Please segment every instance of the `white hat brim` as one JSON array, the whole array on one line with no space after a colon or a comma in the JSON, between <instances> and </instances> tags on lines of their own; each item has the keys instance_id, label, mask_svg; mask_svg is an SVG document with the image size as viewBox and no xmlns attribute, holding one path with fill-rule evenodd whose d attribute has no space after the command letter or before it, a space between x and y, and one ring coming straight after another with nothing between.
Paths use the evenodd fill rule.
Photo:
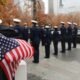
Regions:
<instances>
[{"instance_id":1,"label":"white hat brim","mask_svg":"<svg viewBox=\"0 0 80 80\"><path fill-rule=\"evenodd\" d=\"M54 28L58 28L58 26L54 26Z\"/></svg>"},{"instance_id":2,"label":"white hat brim","mask_svg":"<svg viewBox=\"0 0 80 80\"><path fill-rule=\"evenodd\" d=\"M45 26L45 28L51 28L49 26Z\"/></svg>"},{"instance_id":3,"label":"white hat brim","mask_svg":"<svg viewBox=\"0 0 80 80\"><path fill-rule=\"evenodd\" d=\"M32 23L39 23L35 20L31 20Z\"/></svg>"},{"instance_id":4,"label":"white hat brim","mask_svg":"<svg viewBox=\"0 0 80 80\"><path fill-rule=\"evenodd\" d=\"M73 24L71 22L67 22L69 24Z\"/></svg>"},{"instance_id":5,"label":"white hat brim","mask_svg":"<svg viewBox=\"0 0 80 80\"><path fill-rule=\"evenodd\" d=\"M77 25L77 23L72 23L75 25Z\"/></svg>"},{"instance_id":6,"label":"white hat brim","mask_svg":"<svg viewBox=\"0 0 80 80\"><path fill-rule=\"evenodd\" d=\"M2 21L0 18L0 23L1 25Z\"/></svg>"},{"instance_id":7,"label":"white hat brim","mask_svg":"<svg viewBox=\"0 0 80 80\"><path fill-rule=\"evenodd\" d=\"M16 18L12 20L15 22L19 22L20 24L21 20Z\"/></svg>"},{"instance_id":8,"label":"white hat brim","mask_svg":"<svg viewBox=\"0 0 80 80\"><path fill-rule=\"evenodd\" d=\"M66 22L61 21L60 23L64 24Z\"/></svg>"}]
</instances>

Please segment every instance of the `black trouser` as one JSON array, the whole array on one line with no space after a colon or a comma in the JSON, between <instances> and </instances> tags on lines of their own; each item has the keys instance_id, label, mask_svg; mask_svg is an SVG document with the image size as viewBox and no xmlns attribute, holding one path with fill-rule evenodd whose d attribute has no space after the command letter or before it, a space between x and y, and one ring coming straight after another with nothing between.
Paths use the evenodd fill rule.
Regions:
<instances>
[{"instance_id":1,"label":"black trouser","mask_svg":"<svg viewBox=\"0 0 80 80\"><path fill-rule=\"evenodd\" d=\"M42 40L42 46L46 45L45 44L45 40L43 38Z\"/></svg>"},{"instance_id":2,"label":"black trouser","mask_svg":"<svg viewBox=\"0 0 80 80\"><path fill-rule=\"evenodd\" d=\"M65 52L65 39L63 39L61 40L62 52Z\"/></svg>"},{"instance_id":3,"label":"black trouser","mask_svg":"<svg viewBox=\"0 0 80 80\"><path fill-rule=\"evenodd\" d=\"M39 44L34 44L33 46L35 51L34 54L34 62L37 63L39 62Z\"/></svg>"},{"instance_id":4,"label":"black trouser","mask_svg":"<svg viewBox=\"0 0 80 80\"><path fill-rule=\"evenodd\" d=\"M72 44L73 42L73 48L76 48L76 37L73 37Z\"/></svg>"},{"instance_id":5,"label":"black trouser","mask_svg":"<svg viewBox=\"0 0 80 80\"><path fill-rule=\"evenodd\" d=\"M71 38L69 38L68 41L68 50L71 50Z\"/></svg>"},{"instance_id":6,"label":"black trouser","mask_svg":"<svg viewBox=\"0 0 80 80\"><path fill-rule=\"evenodd\" d=\"M58 42L57 41L53 41L54 49L54 55L58 55Z\"/></svg>"},{"instance_id":7,"label":"black trouser","mask_svg":"<svg viewBox=\"0 0 80 80\"><path fill-rule=\"evenodd\" d=\"M48 45L45 45L45 58L49 58L50 56L50 44L46 44Z\"/></svg>"}]
</instances>

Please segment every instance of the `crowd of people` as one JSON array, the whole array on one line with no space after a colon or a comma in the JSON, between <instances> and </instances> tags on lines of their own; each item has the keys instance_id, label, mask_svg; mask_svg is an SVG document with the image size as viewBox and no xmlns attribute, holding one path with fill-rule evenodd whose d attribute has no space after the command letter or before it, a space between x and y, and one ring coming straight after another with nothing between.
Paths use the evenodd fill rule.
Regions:
<instances>
[{"instance_id":1,"label":"crowd of people","mask_svg":"<svg viewBox=\"0 0 80 80\"><path fill-rule=\"evenodd\" d=\"M61 42L61 53L65 54L66 52L66 44L67 42L68 46L67 50L71 51L72 46L71 46L73 42L73 48L76 48L76 42L78 29L77 25L78 27L77 23L73 22L74 23L68 22L67 21L67 25L66 27L65 22L61 22L59 26L53 26L53 27L49 24L43 25L39 25L37 21L33 20L31 21L32 23L32 27L28 27L26 22L25 24L22 28L19 23L22 21L18 19L13 19L14 23L15 23L14 27L10 27L15 31L17 35L14 37L19 38L20 38L21 35L23 37L21 38L27 41L29 41L30 38L30 42L31 44L34 48L35 52L34 51L34 56L33 63L39 63L39 53L40 55L39 51L40 52L39 50L40 42L43 44L41 45L45 47L45 57L43 57L47 59L50 58L50 46L52 41L53 43L54 48L53 52L54 51L53 55L58 56L58 43ZM3 25L1 28L1 25L0 25L0 29L3 28ZM0 24L3 22L1 21L0 21Z\"/></svg>"}]
</instances>

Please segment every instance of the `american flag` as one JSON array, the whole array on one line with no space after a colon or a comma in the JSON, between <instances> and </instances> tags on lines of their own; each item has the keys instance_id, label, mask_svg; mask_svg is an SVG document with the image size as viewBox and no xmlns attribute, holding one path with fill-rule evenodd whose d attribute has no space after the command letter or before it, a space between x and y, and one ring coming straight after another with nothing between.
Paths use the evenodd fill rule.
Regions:
<instances>
[{"instance_id":1,"label":"american flag","mask_svg":"<svg viewBox=\"0 0 80 80\"><path fill-rule=\"evenodd\" d=\"M13 80L14 75L15 77L15 72L18 66L19 62L23 59L27 58L31 58L33 55L34 51L30 44L23 40L19 39L8 38L1 34L0 35L0 66L3 70L5 73L8 80Z\"/></svg>"}]
</instances>

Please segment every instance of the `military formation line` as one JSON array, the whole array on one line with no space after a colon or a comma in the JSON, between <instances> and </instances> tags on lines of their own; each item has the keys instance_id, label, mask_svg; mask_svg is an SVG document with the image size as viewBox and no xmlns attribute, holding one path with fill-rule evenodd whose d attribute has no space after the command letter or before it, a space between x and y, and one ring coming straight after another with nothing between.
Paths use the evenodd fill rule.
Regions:
<instances>
[{"instance_id":1,"label":"military formation line","mask_svg":"<svg viewBox=\"0 0 80 80\"><path fill-rule=\"evenodd\" d=\"M37 21L33 20L31 21L32 23L32 27L28 27L26 22L24 25L24 26L21 27L20 24L21 20L19 19L13 19L13 20L15 24L14 26L9 27L9 29L14 31L16 33L11 34L9 31L8 34L9 32L9 36L17 38L21 38L27 41L28 43L30 39L31 46L32 45L34 47L35 53L34 51L34 56L33 63L39 63L39 56L40 52L39 50L40 42L43 44L41 45L45 47L45 54L44 58L48 59L49 57L50 59L50 48L51 42L53 42L54 50L53 55L58 56L58 43L61 42L61 53L65 54L66 52L66 42L68 45L67 50L70 51L71 51L72 45L73 43L73 48L76 48L76 43L77 43L76 41L77 37L78 27L77 23L73 22L74 23L68 22L67 21L67 25L66 27L65 22L61 22L59 26L55 26L53 27L49 24L43 25L39 25ZM3 30L2 34L4 32L5 28L6 27L2 25L2 20L0 20L0 32ZM7 36L8 36L8 35L4 34Z\"/></svg>"}]
</instances>

